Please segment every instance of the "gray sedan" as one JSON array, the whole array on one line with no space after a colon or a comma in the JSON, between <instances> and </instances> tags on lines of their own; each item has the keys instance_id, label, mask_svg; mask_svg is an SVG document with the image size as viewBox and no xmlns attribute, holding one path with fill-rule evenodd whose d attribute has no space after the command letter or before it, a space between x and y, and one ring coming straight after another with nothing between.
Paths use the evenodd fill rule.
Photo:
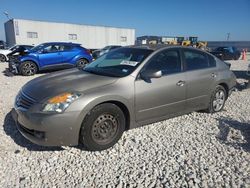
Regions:
<instances>
[{"instance_id":1,"label":"gray sedan","mask_svg":"<svg viewBox=\"0 0 250 188\"><path fill-rule=\"evenodd\" d=\"M16 98L12 114L22 135L34 143L47 146L76 145L82 142L88 150L104 150L114 145L120 138L125 130L130 129L195 111L202 110L212 113L221 111L225 103L236 83L236 78L225 63L208 53L192 48L174 46L170 47L164 46L133 46L119 48L104 55L82 69L72 69L49 74L32 80L23 86Z\"/></svg>"}]
</instances>

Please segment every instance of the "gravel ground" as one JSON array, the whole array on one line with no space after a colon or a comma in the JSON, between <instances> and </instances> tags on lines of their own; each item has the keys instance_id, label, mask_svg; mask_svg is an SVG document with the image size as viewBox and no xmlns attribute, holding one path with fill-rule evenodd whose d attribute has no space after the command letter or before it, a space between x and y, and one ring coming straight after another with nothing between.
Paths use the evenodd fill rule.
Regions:
<instances>
[{"instance_id":1,"label":"gravel ground","mask_svg":"<svg viewBox=\"0 0 250 188\"><path fill-rule=\"evenodd\" d=\"M214 114L199 113L197 112L128 131L124 133L122 138L113 148L100 152L90 152L74 147L41 147L33 144L23 138L17 130L9 112L13 105L14 98L18 91L26 82L39 75L28 77L17 76L11 77L5 75L4 71L8 64L0 63L0 183L0 187L250 187L250 89L246 89L246 83L245 71L248 64L242 61L232 62L232 67L238 78L238 91L233 93L226 103L224 111Z\"/></svg>"}]
</instances>

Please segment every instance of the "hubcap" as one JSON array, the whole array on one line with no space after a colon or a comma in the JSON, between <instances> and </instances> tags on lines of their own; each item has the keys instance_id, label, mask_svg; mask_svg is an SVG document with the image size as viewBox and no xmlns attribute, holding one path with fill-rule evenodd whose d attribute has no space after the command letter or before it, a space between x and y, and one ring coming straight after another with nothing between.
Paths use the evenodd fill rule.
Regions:
<instances>
[{"instance_id":1,"label":"hubcap","mask_svg":"<svg viewBox=\"0 0 250 188\"><path fill-rule=\"evenodd\" d=\"M83 59L79 59L81 60L78 60L77 65L78 68L83 68L87 63L87 61Z\"/></svg>"},{"instance_id":2,"label":"hubcap","mask_svg":"<svg viewBox=\"0 0 250 188\"><path fill-rule=\"evenodd\" d=\"M221 110L224 104L225 100L225 94L223 90L218 90L220 91L217 91L214 97L213 104L214 111L218 111Z\"/></svg>"},{"instance_id":3,"label":"hubcap","mask_svg":"<svg viewBox=\"0 0 250 188\"><path fill-rule=\"evenodd\" d=\"M4 62L5 60L5 56L4 55L0 55L0 62Z\"/></svg>"},{"instance_id":4,"label":"hubcap","mask_svg":"<svg viewBox=\"0 0 250 188\"><path fill-rule=\"evenodd\" d=\"M112 115L108 114L102 114L104 115L100 115L95 121L93 125L92 132L92 137L94 140L96 142L100 144L106 144L112 141L115 136L117 132L118 126L118 122L116 118Z\"/></svg>"},{"instance_id":5,"label":"hubcap","mask_svg":"<svg viewBox=\"0 0 250 188\"><path fill-rule=\"evenodd\" d=\"M27 62L27 63L24 64L23 68L23 72L27 75L31 75L35 74L36 70L36 66L32 63Z\"/></svg>"}]
</instances>

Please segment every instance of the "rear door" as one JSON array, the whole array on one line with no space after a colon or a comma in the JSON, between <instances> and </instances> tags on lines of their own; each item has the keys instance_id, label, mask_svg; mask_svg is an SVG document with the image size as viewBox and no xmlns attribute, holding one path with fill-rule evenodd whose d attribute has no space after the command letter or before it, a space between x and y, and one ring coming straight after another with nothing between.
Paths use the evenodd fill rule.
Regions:
<instances>
[{"instance_id":1,"label":"rear door","mask_svg":"<svg viewBox=\"0 0 250 188\"><path fill-rule=\"evenodd\" d=\"M74 46L67 44L64 44L60 45L60 51L62 55L63 61L63 63L71 63L71 64L75 62L72 62L74 58L79 52L80 51L76 48L74 48Z\"/></svg>"},{"instance_id":2,"label":"rear door","mask_svg":"<svg viewBox=\"0 0 250 188\"><path fill-rule=\"evenodd\" d=\"M158 78L152 78L149 80L145 80L139 77L135 82L135 99L136 121L139 122L143 122L149 120L156 120L161 117L172 116L181 112L185 110L186 87L185 82L185 74L182 70L182 66L180 58L180 53L178 49L168 49L160 52L153 56L142 70L143 71L149 70L156 71L162 70L162 77ZM183 82L183 84L180 83Z\"/></svg>"},{"instance_id":3,"label":"rear door","mask_svg":"<svg viewBox=\"0 0 250 188\"><path fill-rule=\"evenodd\" d=\"M202 109L206 108L209 102L211 94L215 87L215 81L217 74L216 63L213 57L204 52L196 50L190 49L183 49L183 59L185 63L185 68L187 75L187 108L191 110L195 110Z\"/></svg>"}]
</instances>

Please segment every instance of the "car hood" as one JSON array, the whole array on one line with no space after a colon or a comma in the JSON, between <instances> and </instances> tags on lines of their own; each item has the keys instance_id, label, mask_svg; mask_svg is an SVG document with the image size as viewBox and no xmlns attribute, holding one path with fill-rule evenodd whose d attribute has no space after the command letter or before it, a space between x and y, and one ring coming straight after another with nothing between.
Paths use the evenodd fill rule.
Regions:
<instances>
[{"instance_id":1,"label":"car hood","mask_svg":"<svg viewBox=\"0 0 250 188\"><path fill-rule=\"evenodd\" d=\"M0 54L2 54L6 55L10 53L12 51L10 50L0 50Z\"/></svg>"},{"instance_id":2,"label":"car hood","mask_svg":"<svg viewBox=\"0 0 250 188\"><path fill-rule=\"evenodd\" d=\"M103 76L92 74L76 68L60 71L36 78L32 80L22 87L22 92L24 93L38 102L42 102L47 99L65 92L83 92L87 90L95 88L104 86L115 82L119 78L113 77Z\"/></svg>"}]
</instances>

